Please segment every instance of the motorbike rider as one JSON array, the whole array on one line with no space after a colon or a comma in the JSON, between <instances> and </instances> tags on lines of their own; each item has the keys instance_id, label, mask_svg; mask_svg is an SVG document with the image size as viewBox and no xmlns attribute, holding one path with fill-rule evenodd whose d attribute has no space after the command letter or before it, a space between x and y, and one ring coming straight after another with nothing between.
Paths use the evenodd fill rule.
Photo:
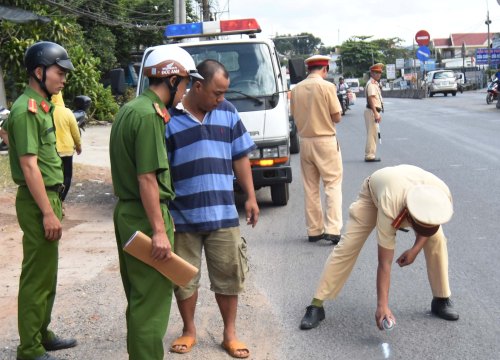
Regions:
<instances>
[{"instance_id":1,"label":"motorbike rider","mask_svg":"<svg viewBox=\"0 0 500 360\"><path fill-rule=\"evenodd\" d=\"M349 87L347 83L345 83L345 81L343 77L340 77L339 80L338 88L339 100L340 102L343 98L345 102L346 109L349 109L349 98L347 93L349 89ZM342 98L342 99L340 98L341 96Z\"/></svg>"}]
</instances>

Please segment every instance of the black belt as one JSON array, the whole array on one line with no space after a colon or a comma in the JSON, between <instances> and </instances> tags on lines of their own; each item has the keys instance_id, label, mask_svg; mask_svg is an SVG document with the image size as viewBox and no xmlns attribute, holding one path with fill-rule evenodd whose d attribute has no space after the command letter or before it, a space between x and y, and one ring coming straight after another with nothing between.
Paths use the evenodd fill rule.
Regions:
<instances>
[{"instance_id":1,"label":"black belt","mask_svg":"<svg viewBox=\"0 0 500 360\"><path fill-rule=\"evenodd\" d=\"M48 191L53 191L59 193L57 194L61 194L64 190L65 189L65 185L63 184L57 184L55 185L49 186L45 186L45 189Z\"/></svg>"},{"instance_id":2,"label":"black belt","mask_svg":"<svg viewBox=\"0 0 500 360\"><path fill-rule=\"evenodd\" d=\"M167 205L168 208L169 204L170 200L166 199L160 199L160 204L164 204Z\"/></svg>"},{"instance_id":3,"label":"black belt","mask_svg":"<svg viewBox=\"0 0 500 360\"><path fill-rule=\"evenodd\" d=\"M381 112L383 112L383 109L378 107L375 107L376 111L380 113ZM371 106L367 104L366 107L366 108L371 110Z\"/></svg>"}]
</instances>

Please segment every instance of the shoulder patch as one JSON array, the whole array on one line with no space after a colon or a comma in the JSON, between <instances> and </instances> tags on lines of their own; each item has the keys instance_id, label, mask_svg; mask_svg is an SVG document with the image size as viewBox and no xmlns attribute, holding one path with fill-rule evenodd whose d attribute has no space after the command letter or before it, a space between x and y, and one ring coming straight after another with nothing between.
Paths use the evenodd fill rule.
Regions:
<instances>
[{"instance_id":1,"label":"shoulder patch","mask_svg":"<svg viewBox=\"0 0 500 360\"><path fill-rule=\"evenodd\" d=\"M167 124L170 120L170 116L166 108L161 109L158 103L155 102L153 105L157 114L162 118L165 124Z\"/></svg>"},{"instance_id":2,"label":"shoulder patch","mask_svg":"<svg viewBox=\"0 0 500 360\"><path fill-rule=\"evenodd\" d=\"M37 113L37 105L36 101L32 98L30 98L28 102L28 111L35 114Z\"/></svg>"},{"instance_id":3,"label":"shoulder patch","mask_svg":"<svg viewBox=\"0 0 500 360\"><path fill-rule=\"evenodd\" d=\"M43 99L42 102L40 104L42 108L45 113L48 113L50 109L50 105L46 102Z\"/></svg>"}]
</instances>

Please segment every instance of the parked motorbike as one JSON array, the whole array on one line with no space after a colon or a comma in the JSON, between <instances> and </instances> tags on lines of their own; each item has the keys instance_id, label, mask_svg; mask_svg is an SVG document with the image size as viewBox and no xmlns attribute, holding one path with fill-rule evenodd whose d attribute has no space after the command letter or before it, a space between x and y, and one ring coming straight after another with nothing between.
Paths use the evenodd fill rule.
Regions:
<instances>
[{"instance_id":1,"label":"parked motorbike","mask_svg":"<svg viewBox=\"0 0 500 360\"><path fill-rule=\"evenodd\" d=\"M499 99L499 91L500 93L499 84L499 79L495 78L493 81L488 84L487 91L486 100L487 104L491 104L494 101Z\"/></svg>"},{"instance_id":2,"label":"parked motorbike","mask_svg":"<svg viewBox=\"0 0 500 360\"><path fill-rule=\"evenodd\" d=\"M73 113L77 122L80 132L85 131L85 127L88 120L87 111L90 107L91 103L91 99L87 96L81 95L75 98L74 103L75 110L73 110ZM10 113L10 111L4 107L0 106L0 129ZM4 139L0 137L0 151L4 151L8 150L8 146L5 142Z\"/></svg>"},{"instance_id":3,"label":"parked motorbike","mask_svg":"<svg viewBox=\"0 0 500 360\"><path fill-rule=\"evenodd\" d=\"M8 117L10 112L10 111L2 106L0 106L0 128L2 128L3 124ZM0 135L0 151L4 151L8 149L8 147L3 138Z\"/></svg>"},{"instance_id":4,"label":"parked motorbike","mask_svg":"<svg viewBox=\"0 0 500 360\"><path fill-rule=\"evenodd\" d=\"M75 116L80 132L83 131L81 130L85 131L85 127L88 120L87 111L89 109L92 102L90 98L88 96L80 95L75 98L74 103L75 111L74 109L73 113Z\"/></svg>"}]
</instances>

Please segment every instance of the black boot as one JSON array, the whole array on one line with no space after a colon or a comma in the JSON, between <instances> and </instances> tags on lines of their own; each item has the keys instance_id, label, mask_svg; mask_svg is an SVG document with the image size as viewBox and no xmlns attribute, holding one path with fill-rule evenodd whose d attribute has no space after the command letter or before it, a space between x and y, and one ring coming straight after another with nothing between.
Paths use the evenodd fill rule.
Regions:
<instances>
[{"instance_id":1,"label":"black boot","mask_svg":"<svg viewBox=\"0 0 500 360\"><path fill-rule=\"evenodd\" d=\"M450 298L440 298L434 297L431 303L431 312L438 317L447 320L451 321L455 321L459 319L459 315L457 311L453 307L453 305Z\"/></svg>"},{"instance_id":2,"label":"black boot","mask_svg":"<svg viewBox=\"0 0 500 360\"><path fill-rule=\"evenodd\" d=\"M78 344L77 343L76 339L68 338L69 339L64 339L57 336L55 338L49 341L43 342L42 343L42 344L47 351L52 351L65 349L74 347Z\"/></svg>"},{"instance_id":3,"label":"black boot","mask_svg":"<svg viewBox=\"0 0 500 360\"><path fill-rule=\"evenodd\" d=\"M321 321L325 319L325 314L324 309L323 307L319 307L312 305L311 305L306 308L306 313L302 319L300 325L300 329L305 330L314 328L318 326L320 322Z\"/></svg>"}]
</instances>

